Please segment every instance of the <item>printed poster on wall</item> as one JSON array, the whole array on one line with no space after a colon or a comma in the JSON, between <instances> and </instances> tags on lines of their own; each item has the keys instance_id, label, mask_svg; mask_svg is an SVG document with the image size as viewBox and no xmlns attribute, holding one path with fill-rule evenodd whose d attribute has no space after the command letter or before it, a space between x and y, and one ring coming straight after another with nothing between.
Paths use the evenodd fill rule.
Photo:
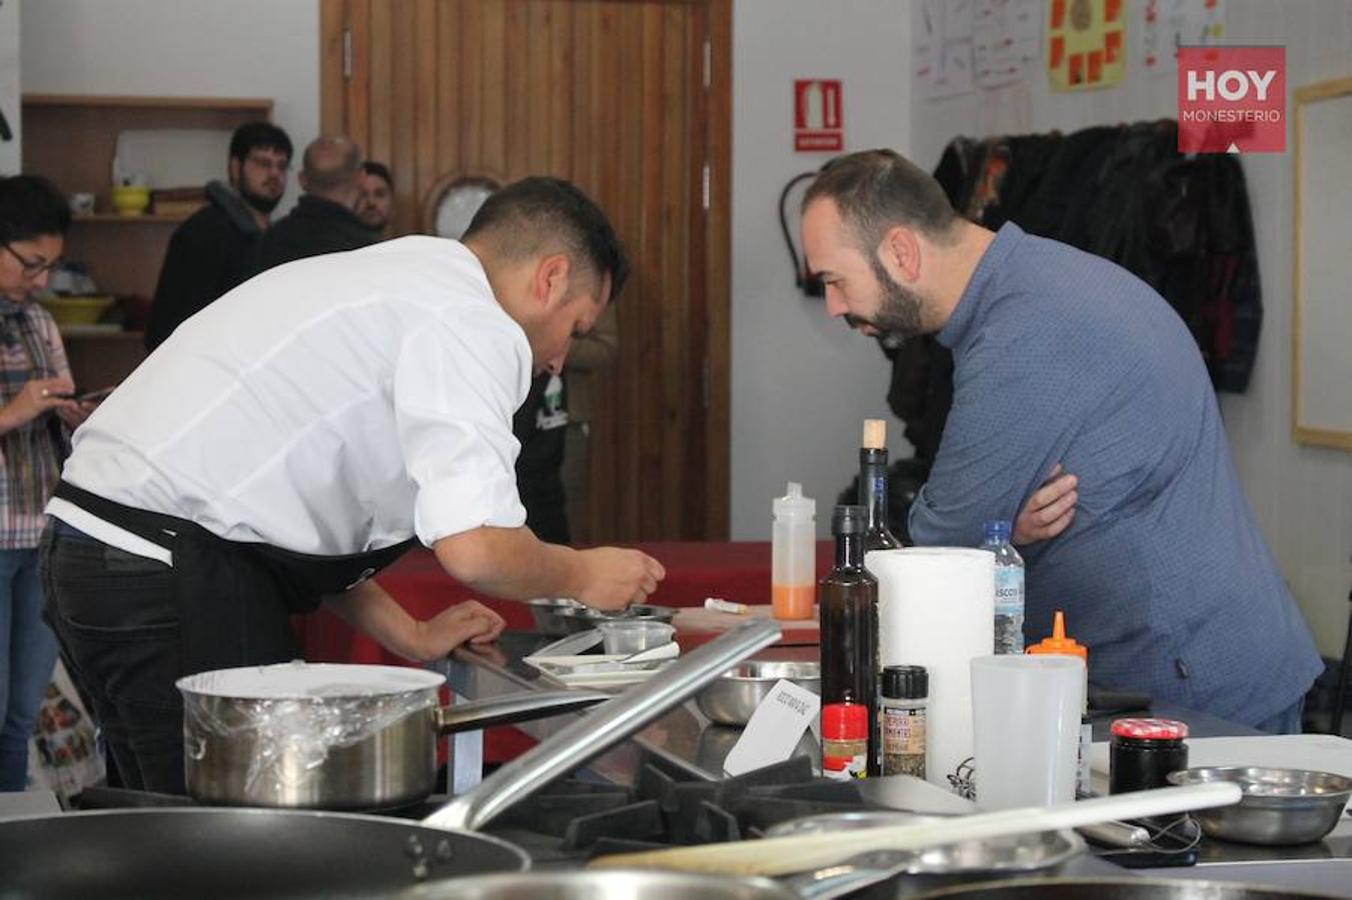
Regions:
<instances>
[{"instance_id":1,"label":"printed poster on wall","mask_svg":"<svg viewBox=\"0 0 1352 900\"><path fill-rule=\"evenodd\" d=\"M1072 91L1112 86L1121 83L1125 68L1125 17L1123 0L1048 0L1048 71L1052 89L1056 91Z\"/></svg>"},{"instance_id":2,"label":"printed poster on wall","mask_svg":"<svg viewBox=\"0 0 1352 900\"><path fill-rule=\"evenodd\" d=\"M913 79L921 97L933 100L967 93L973 90L973 24L974 0L918 0L911 5L913 24Z\"/></svg>"},{"instance_id":3,"label":"printed poster on wall","mask_svg":"<svg viewBox=\"0 0 1352 900\"><path fill-rule=\"evenodd\" d=\"M20 141L20 84L19 5L17 0L0 0L0 175L18 174L21 168Z\"/></svg>"},{"instance_id":4,"label":"printed poster on wall","mask_svg":"<svg viewBox=\"0 0 1352 900\"><path fill-rule=\"evenodd\" d=\"M974 79L981 88L995 88L1026 80L1030 64L1038 58L1041 35L1041 0L976 0L973 28Z\"/></svg>"},{"instance_id":5,"label":"printed poster on wall","mask_svg":"<svg viewBox=\"0 0 1352 900\"><path fill-rule=\"evenodd\" d=\"M1224 35L1224 0L1146 0L1141 8L1142 26L1136 54L1146 71L1173 73L1177 67L1176 50L1182 46L1204 46L1217 44Z\"/></svg>"}]
</instances>

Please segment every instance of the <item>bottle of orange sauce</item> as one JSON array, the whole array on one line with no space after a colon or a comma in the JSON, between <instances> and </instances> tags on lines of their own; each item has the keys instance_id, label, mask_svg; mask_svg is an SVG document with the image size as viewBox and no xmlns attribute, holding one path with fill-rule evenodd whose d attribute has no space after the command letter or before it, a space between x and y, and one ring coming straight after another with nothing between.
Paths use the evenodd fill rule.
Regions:
<instances>
[{"instance_id":1,"label":"bottle of orange sauce","mask_svg":"<svg viewBox=\"0 0 1352 900\"><path fill-rule=\"evenodd\" d=\"M815 500L802 495L801 484L789 482L785 496L776 498L772 505L774 518L772 532L772 610L775 618L783 620L813 618L816 591L815 548Z\"/></svg>"}]
</instances>

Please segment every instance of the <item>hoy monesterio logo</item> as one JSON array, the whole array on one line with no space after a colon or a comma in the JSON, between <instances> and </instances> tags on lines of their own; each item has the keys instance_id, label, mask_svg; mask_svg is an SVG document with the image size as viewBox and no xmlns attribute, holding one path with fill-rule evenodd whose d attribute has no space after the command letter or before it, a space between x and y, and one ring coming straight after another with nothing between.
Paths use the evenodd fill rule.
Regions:
<instances>
[{"instance_id":1,"label":"hoy monesterio logo","mask_svg":"<svg viewBox=\"0 0 1352 900\"><path fill-rule=\"evenodd\" d=\"M1180 47L1178 51L1178 151L1183 152L1284 152L1286 136L1285 47Z\"/></svg>"}]
</instances>

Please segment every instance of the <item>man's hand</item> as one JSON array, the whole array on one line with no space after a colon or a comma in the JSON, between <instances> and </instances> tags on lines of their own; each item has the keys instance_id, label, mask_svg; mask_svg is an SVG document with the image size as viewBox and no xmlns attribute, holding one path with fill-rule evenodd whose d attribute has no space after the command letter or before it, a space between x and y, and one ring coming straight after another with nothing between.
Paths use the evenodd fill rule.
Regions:
<instances>
[{"instance_id":1,"label":"man's hand","mask_svg":"<svg viewBox=\"0 0 1352 900\"><path fill-rule=\"evenodd\" d=\"M1039 489L1031 496L1020 512L1013 528L1012 544L1024 545L1052 538L1063 532L1071 523L1075 514L1075 505L1078 500L1077 477L1070 474L1062 474L1062 467L1059 462Z\"/></svg>"},{"instance_id":2,"label":"man's hand","mask_svg":"<svg viewBox=\"0 0 1352 900\"><path fill-rule=\"evenodd\" d=\"M499 636L505 627L505 622L502 617L478 601L469 600L448 608L432 618L418 623L417 654L421 660L431 660L441 658L457 647L465 643L480 644L492 642Z\"/></svg>"},{"instance_id":3,"label":"man's hand","mask_svg":"<svg viewBox=\"0 0 1352 900\"><path fill-rule=\"evenodd\" d=\"M578 552L584 564L583 580L574 598L591 607L604 610L622 609L633 603L640 603L655 591L658 583L665 577L665 570L658 561L637 550L608 547L599 547Z\"/></svg>"}]
</instances>

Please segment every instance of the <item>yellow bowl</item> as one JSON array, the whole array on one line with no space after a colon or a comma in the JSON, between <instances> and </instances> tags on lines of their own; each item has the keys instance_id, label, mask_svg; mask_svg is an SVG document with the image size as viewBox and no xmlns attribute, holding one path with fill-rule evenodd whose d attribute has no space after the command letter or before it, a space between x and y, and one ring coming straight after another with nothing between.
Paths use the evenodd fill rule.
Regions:
<instances>
[{"instance_id":1,"label":"yellow bowl","mask_svg":"<svg viewBox=\"0 0 1352 900\"><path fill-rule=\"evenodd\" d=\"M116 186L112 188L110 197L112 205L119 214L126 215L140 215L148 208L150 201L150 188L145 186Z\"/></svg>"},{"instance_id":2,"label":"yellow bowl","mask_svg":"<svg viewBox=\"0 0 1352 900\"><path fill-rule=\"evenodd\" d=\"M90 325L98 323L107 309L114 303L114 297L110 295L93 295L89 296L54 296L41 298L39 302L45 307L59 326Z\"/></svg>"}]
</instances>

